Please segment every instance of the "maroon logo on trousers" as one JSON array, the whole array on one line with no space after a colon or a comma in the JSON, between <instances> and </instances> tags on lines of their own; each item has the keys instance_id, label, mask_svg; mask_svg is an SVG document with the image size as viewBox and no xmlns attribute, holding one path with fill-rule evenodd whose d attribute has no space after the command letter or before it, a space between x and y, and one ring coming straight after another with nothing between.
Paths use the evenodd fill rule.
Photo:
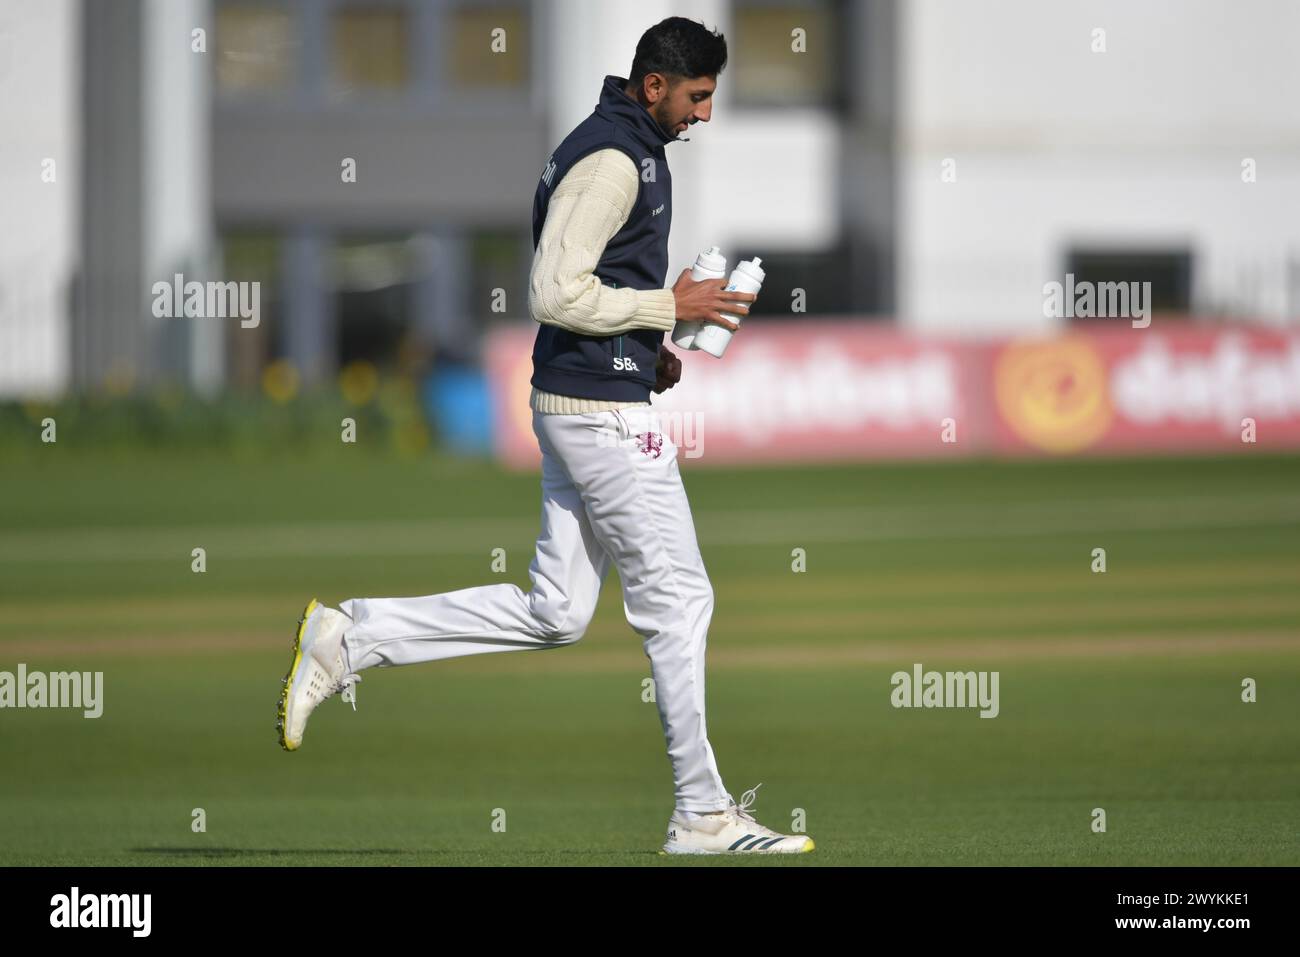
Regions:
<instances>
[{"instance_id":1,"label":"maroon logo on trousers","mask_svg":"<svg viewBox=\"0 0 1300 957\"><path fill-rule=\"evenodd\" d=\"M647 432L636 435L639 445L639 450L643 453L652 458L658 458L662 452L662 435L655 432Z\"/></svg>"}]
</instances>

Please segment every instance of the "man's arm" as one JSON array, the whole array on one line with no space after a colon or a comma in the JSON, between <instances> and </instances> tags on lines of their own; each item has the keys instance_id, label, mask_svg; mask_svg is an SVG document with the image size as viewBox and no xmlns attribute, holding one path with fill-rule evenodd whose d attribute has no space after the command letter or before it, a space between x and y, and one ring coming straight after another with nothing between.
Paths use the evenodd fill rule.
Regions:
<instances>
[{"instance_id":1,"label":"man's arm","mask_svg":"<svg viewBox=\"0 0 1300 957\"><path fill-rule=\"evenodd\" d=\"M609 240L623 227L636 203L639 183L637 169L631 158L620 150L611 148L594 151L573 166L552 194L530 273L529 304L533 319L581 334L605 336L621 334L637 328L671 331L675 322L676 303L672 289L638 290L605 286L593 272Z\"/></svg>"}]
</instances>

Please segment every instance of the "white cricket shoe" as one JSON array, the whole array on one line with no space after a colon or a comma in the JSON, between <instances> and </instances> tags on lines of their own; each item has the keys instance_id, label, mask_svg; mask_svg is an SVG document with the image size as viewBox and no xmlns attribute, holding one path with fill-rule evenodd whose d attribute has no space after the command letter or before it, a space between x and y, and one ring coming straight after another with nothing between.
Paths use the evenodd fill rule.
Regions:
<instances>
[{"instance_id":1,"label":"white cricket shoe","mask_svg":"<svg viewBox=\"0 0 1300 957\"><path fill-rule=\"evenodd\" d=\"M355 682L362 680L358 674L348 674L342 651L342 639L350 620L344 613L321 605L314 598L304 610L293 645L293 657L290 669L282 682L283 687L279 701L277 726L281 746L290 752L300 747L308 718L318 705L339 691L343 691L344 700L351 702L355 711Z\"/></svg>"},{"instance_id":2,"label":"white cricket shoe","mask_svg":"<svg viewBox=\"0 0 1300 957\"><path fill-rule=\"evenodd\" d=\"M703 815L687 820L683 812L675 810L668 825L667 838L661 854L783 854L812 852L815 845L810 837L798 835L784 835L759 824L749 812L761 784L743 794L740 804L734 802L721 813Z\"/></svg>"}]
</instances>

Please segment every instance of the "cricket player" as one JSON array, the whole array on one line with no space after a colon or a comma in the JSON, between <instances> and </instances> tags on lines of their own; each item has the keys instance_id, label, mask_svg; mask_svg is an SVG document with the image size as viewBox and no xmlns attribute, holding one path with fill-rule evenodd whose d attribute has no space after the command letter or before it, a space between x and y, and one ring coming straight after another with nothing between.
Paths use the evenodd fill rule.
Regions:
<instances>
[{"instance_id":1,"label":"cricket player","mask_svg":"<svg viewBox=\"0 0 1300 957\"><path fill-rule=\"evenodd\" d=\"M814 849L810 837L783 835L758 823L750 812L757 787L736 802L724 786L706 730L704 650L714 602L678 466L676 444L662 430L649 397L677 384L682 364L662 343L677 321L702 321L737 328L721 314L745 315L754 294L724 291L724 280L693 281L685 269L671 289L665 288L672 201L665 146L695 123L711 119L711 95L727 58L725 38L694 21L675 17L660 22L640 37L629 77L606 76L594 112L560 143L541 171L533 208L534 260L530 272L529 311L539 324L532 357L531 423L542 453L542 517L528 592L504 582L417 598L355 598L332 610L312 600L301 619L279 706L279 740L288 751L300 747L308 717L321 702L339 691L355 707L355 683L366 668L413 664L473 654L557 648L580 640L594 614L603 581L612 565L618 569L628 623L640 635L649 661L675 785L675 803L662 852L678 854L799 853Z\"/></svg>"}]
</instances>

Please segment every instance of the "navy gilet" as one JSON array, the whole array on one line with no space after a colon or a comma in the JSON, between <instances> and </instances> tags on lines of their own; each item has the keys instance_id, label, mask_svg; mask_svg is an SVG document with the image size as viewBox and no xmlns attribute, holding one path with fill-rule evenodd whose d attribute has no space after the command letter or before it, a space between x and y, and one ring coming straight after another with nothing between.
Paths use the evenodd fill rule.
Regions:
<instances>
[{"instance_id":1,"label":"navy gilet","mask_svg":"<svg viewBox=\"0 0 1300 957\"><path fill-rule=\"evenodd\" d=\"M663 145L678 138L664 132L643 106L624 92L626 78L606 75L596 110L567 136L549 158L536 190L533 212L533 247L538 246L552 193L574 164L594 151L617 147L632 159L638 171L639 187L636 203L624 226L611 238L593 271L604 285L642 290L664 289L668 260L668 241L671 213L671 180ZM648 401L656 378L655 369L663 331L639 328L617 336L584 335L540 323L532 353L533 368L532 385L544 391L566 396L617 401Z\"/></svg>"}]
</instances>

